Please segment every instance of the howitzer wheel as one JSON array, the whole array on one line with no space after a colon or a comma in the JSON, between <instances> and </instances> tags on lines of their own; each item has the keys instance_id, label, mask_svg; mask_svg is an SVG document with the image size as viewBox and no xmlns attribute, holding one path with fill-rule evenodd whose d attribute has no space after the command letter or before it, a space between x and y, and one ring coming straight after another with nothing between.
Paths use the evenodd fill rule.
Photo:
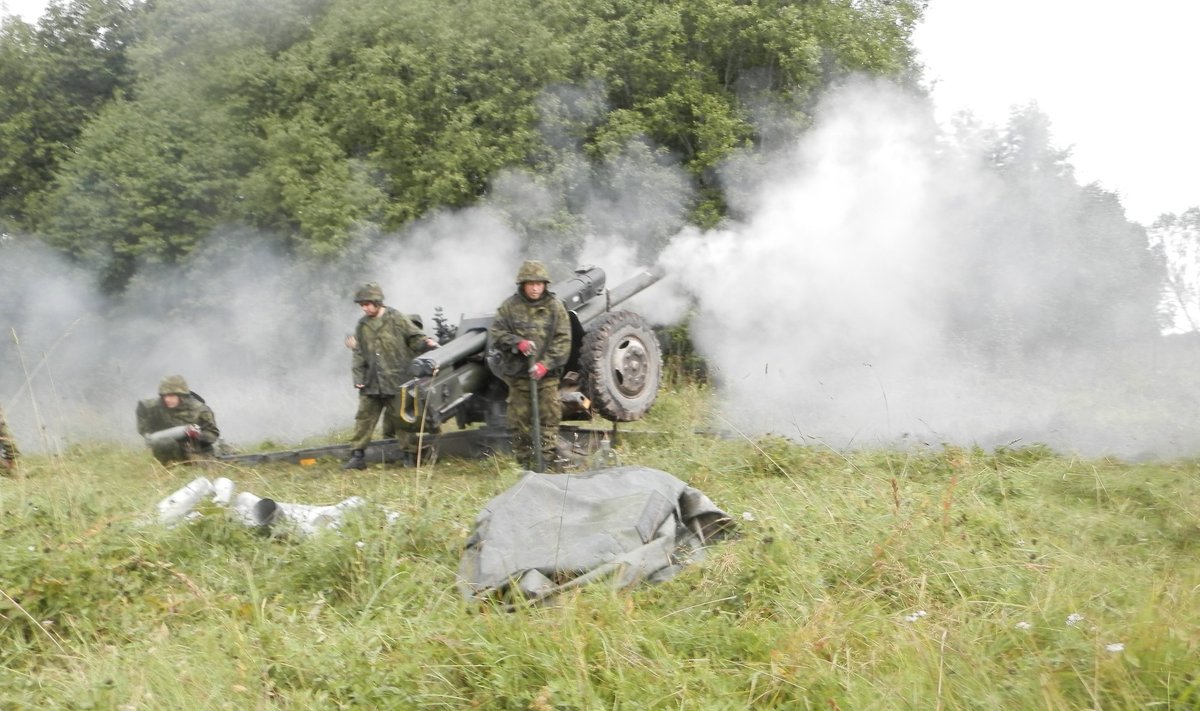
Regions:
<instances>
[{"instance_id":1,"label":"howitzer wheel","mask_svg":"<svg viewBox=\"0 0 1200 711\"><path fill-rule=\"evenodd\" d=\"M642 317L630 311L620 310L605 315L583 338L579 362L585 378L584 389L597 411L610 421L625 422L636 420L645 415L655 401L661 380L662 361L661 350L657 337Z\"/></svg>"}]
</instances>

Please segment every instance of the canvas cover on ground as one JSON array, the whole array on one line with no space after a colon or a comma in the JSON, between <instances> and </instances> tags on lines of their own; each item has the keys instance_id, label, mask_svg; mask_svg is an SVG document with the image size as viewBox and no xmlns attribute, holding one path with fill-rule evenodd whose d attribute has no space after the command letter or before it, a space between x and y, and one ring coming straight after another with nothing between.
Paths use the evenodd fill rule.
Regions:
<instances>
[{"instance_id":1,"label":"canvas cover on ground","mask_svg":"<svg viewBox=\"0 0 1200 711\"><path fill-rule=\"evenodd\" d=\"M569 588L608 576L621 588L642 581L658 581L670 578L684 565L701 557L705 546L733 531L733 520L702 493L668 473L647 467L626 466L575 474L541 474L529 472L514 485L490 501L478 515L459 564L459 590L468 601L494 601L509 605L522 601L540 601Z\"/></svg>"}]
</instances>

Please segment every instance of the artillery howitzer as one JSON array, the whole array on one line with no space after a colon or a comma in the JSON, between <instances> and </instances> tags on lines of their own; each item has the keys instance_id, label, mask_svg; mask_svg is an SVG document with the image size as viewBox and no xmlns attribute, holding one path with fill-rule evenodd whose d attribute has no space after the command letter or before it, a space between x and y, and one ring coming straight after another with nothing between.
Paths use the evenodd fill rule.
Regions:
<instances>
[{"instance_id":1,"label":"artillery howitzer","mask_svg":"<svg viewBox=\"0 0 1200 711\"><path fill-rule=\"evenodd\" d=\"M613 288L606 288L606 274L599 267L580 267L570 278L551 284L551 290L564 304L570 317L572 348L560 386L564 422L591 420L597 414L613 423L634 421L644 416L654 403L661 380L661 348L654 332L639 314L614 308L661 279L661 270L644 270ZM410 379L401 390L401 421L404 429L421 435L422 451L432 450L430 454L475 457L509 450L511 440L505 424L507 387L489 363L488 330L495 316L491 314L462 319L452 338L413 360ZM277 461L312 463L320 457L341 457L349 454L349 443L322 447L258 454L220 455L221 460L254 463ZM559 433L575 449L589 451L608 433L564 424ZM398 440L371 441L364 454L368 462L403 461ZM442 431L450 421L456 425L455 431Z\"/></svg>"}]
</instances>

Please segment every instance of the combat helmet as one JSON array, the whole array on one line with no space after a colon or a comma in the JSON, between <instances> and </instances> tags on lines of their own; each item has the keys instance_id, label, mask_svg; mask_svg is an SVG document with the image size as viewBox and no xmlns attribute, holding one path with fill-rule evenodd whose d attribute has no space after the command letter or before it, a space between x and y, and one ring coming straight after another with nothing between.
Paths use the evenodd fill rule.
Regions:
<instances>
[{"instance_id":1,"label":"combat helmet","mask_svg":"<svg viewBox=\"0 0 1200 711\"><path fill-rule=\"evenodd\" d=\"M519 285L529 282L545 282L547 283L551 281L548 271L542 262L533 260L526 260L520 267L517 275L516 282Z\"/></svg>"},{"instance_id":2,"label":"combat helmet","mask_svg":"<svg viewBox=\"0 0 1200 711\"><path fill-rule=\"evenodd\" d=\"M361 304L365 302L373 302L382 303L384 300L384 295L380 286L377 282L368 282L359 287L355 293L354 298L355 303Z\"/></svg>"},{"instance_id":3,"label":"combat helmet","mask_svg":"<svg viewBox=\"0 0 1200 711\"><path fill-rule=\"evenodd\" d=\"M180 375L169 375L162 379L159 386L159 396L171 394L183 396L190 394L190 389L185 379Z\"/></svg>"}]
</instances>

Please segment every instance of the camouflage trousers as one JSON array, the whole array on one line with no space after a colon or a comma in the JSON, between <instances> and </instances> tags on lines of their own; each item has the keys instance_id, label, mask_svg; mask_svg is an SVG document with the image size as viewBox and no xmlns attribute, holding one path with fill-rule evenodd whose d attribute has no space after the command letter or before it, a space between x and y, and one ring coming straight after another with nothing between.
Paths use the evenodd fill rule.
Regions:
<instances>
[{"instance_id":1,"label":"camouflage trousers","mask_svg":"<svg viewBox=\"0 0 1200 711\"><path fill-rule=\"evenodd\" d=\"M518 462L527 469L533 469L535 462L532 434L532 383L530 379L514 379L508 381L509 391L507 402L507 423L512 435L512 451ZM559 397L559 377L546 377L538 382L538 405L541 434L540 448L546 469L552 469L556 460L556 448L559 426L561 421L562 407Z\"/></svg>"},{"instance_id":2,"label":"camouflage trousers","mask_svg":"<svg viewBox=\"0 0 1200 711\"><path fill-rule=\"evenodd\" d=\"M355 421L355 429L352 439L353 449L364 449L371 440L381 415L384 419L383 428L384 437L401 439L403 445L407 445L408 433L401 428L400 411L401 395L370 395L360 394Z\"/></svg>"}]
</instances>

